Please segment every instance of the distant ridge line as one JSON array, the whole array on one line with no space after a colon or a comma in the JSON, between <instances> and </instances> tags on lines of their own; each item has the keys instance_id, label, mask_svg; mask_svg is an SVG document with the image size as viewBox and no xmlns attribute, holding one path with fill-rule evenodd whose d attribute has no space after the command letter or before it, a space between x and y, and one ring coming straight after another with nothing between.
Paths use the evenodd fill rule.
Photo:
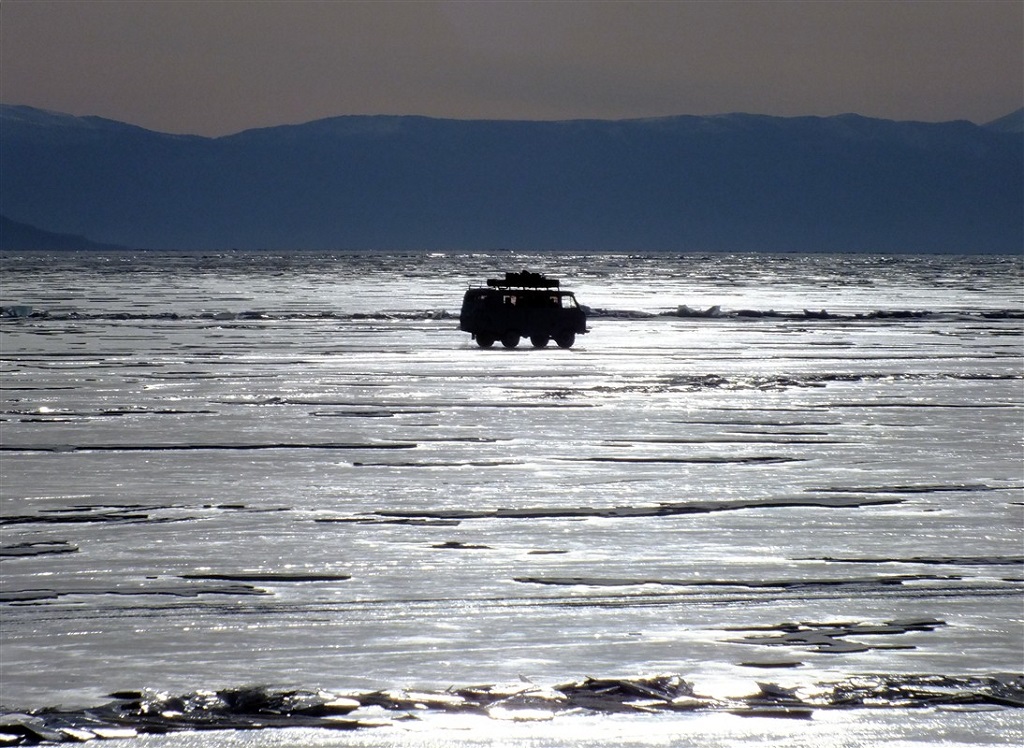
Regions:
<instances>
[{"instance_id":1,"label":"distant ridge line","mask_svg":"<svg viewBox=\"0 0 1024 748\"><path fill-rule=\"evenodd\" d=\"M892 120L851 112L842 112L833 114L777 115L735 111L710 114L693 114L683 113L647 116L613 118L587 117L555 119L517 118L451 118L419 114L344 114L330 115L300 122L253 126L218 135L204 135L192 133L173 133L96 115L78 115L22 104L0 104L0 117L41 122L47 119L55 121L88 123L99 126L108 125L171 137L216 140L233 137L247 133L286 128L299 128L332 121L357 120L398 121L402 120L465 123L561 124L584 123L645 123L686 119L693 120L711 120L735 118L745 118L767 120L824 120L850 118L884 122L936 125L955 123L965 123L973 126L1010 132L1024 132L1024 107L990 121L977 123L964 119L934 121L910 119Z\"/></svg>"}]
</instances>

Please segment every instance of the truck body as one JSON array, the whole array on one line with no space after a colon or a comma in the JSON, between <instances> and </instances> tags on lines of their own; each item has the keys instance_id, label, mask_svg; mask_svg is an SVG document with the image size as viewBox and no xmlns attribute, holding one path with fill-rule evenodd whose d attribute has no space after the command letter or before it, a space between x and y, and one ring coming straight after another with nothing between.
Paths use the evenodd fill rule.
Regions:
<instances>
[{"instance_id":1,"label":"truck body","mask_svg":"<svg viewBox=\"0 0 1024 748\"><path fill-rule=\"evenodd\" d=\"M539 274L524 271L520 273L506 273L504 279L489 279L486 286L469 288L465 293L460 314L460 329L470 333L480 347L487 348L499 340L505 348L515 348L524 337L529 339L534 347L543 348L553 339L559 347L570 348L575 342L576 336L587 332L585 312L578 303L573 292L561 290L559 281Z\"/></svg>"}]
</instances>

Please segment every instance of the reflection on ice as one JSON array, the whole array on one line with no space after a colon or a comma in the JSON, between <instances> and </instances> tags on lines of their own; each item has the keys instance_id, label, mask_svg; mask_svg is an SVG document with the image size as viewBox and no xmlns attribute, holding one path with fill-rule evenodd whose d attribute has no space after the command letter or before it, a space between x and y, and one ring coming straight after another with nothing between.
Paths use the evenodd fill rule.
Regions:
<instances>
[{"instance_id":1,"label":"reflection on ice","mask_svg":"<svg viewBox=\"0 0 1024 748\"><path fill-rule=\"evenodd\" d=\"M1021 577L1022 271L1020 258L721 257L529 255L153 255L110 263L91 255L5 257L2 305L31 307L31 313L2 317L3 622L3 704L8 708L100 705L112 691L152 688L176 695L266 682L343 693L405 688L439 693L473 683L559 684L581 677L635 678L647 673L675 673L709 690L762 682L797 689L869 675L980 678L1019 668ZM751 734L794 743L936 739L940 730L888 716L816 712L811 719L656 714L637 737L635 717L562 715L544 722L445 715L397 724L383 741L445 741L465 725L468 744L486 745L497 723L511 739L577 746L619 734L622 744L729 745ZM457 305L468 282L504 271L509 260L565 279L592 308L609 310L571 350L480 351L456 330ZM929 712L950 736L1003 735L1013 719L1001 713ZM933 621L934 627L879 633L899 621ZM166 745L213 745L194 735ZM681 306L720 313L679 317ZM375 744L362 732L346 745ZM697 692L718 700L743 694Z\"/></svg>"}]
</instances>

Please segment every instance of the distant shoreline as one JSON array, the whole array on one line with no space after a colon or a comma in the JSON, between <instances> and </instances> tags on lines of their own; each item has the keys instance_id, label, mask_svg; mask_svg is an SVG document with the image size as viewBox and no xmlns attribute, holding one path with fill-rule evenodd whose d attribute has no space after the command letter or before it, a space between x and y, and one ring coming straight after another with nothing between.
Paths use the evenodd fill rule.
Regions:
<instances>
[{"instance_id":1,"label":"distant shoreline","mask_svg":"<svg viewBox=\"0 0 1024 748\"><path fill-rule=\"evenodd\" d=\"M1024 250L1024 146L1019 132L993 124L901 122L849 114L830 117L775 117L741 114L625 120L523 121L346 116L250 131L215 139L167 135L108 120L0 105L0 160L4 165L0 246L8 248L91 248L93 244L126 248L271 249L441 251L528 247L532 250L639 252L732 252L1015 253Z\"/></svg>"}]
</instances>

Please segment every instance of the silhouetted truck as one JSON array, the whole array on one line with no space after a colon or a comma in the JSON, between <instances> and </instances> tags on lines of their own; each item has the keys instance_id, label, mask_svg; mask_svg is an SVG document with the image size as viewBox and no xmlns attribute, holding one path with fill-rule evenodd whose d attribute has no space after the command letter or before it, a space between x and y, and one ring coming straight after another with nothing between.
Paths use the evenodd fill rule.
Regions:
<instances>
[{"instance_id":1,"label":"silhouetted truck","mask_svg":"<svg viewBox=\"0 0 1024 748\"><path fill-rule=\"evenodd\" d=\"M515 348L523 337L528 337L535 348L544 348L552 339L559 347L569 348L575 343L576 335L587 333L586 316L572 292L561 290L559 280L545 277L541 274L524 271L519 273L506 273L504 279L487 279L487 287L473 287L465 292L460 315L460 329L470 333L480 347L487 348L499 340L505 348Z\"/></svg>"}]
</instances>

